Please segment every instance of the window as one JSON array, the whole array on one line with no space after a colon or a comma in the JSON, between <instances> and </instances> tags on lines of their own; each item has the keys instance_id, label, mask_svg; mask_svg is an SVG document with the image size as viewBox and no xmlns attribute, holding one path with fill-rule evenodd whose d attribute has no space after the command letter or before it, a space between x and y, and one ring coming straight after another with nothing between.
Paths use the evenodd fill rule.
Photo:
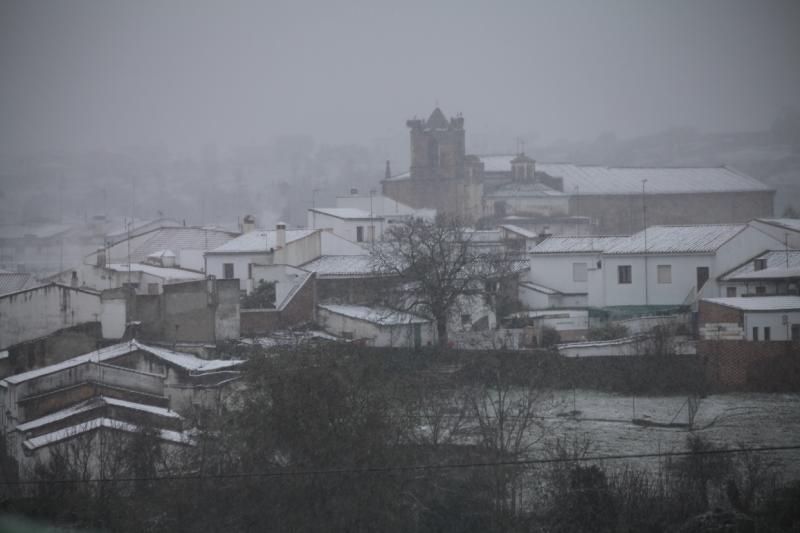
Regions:
<instances>
[{"instance_id":1,"label":"window","mask_svg":"<svg viewBox=\"0 0 800 533\"><path fill-rule=\"evenodd\" d=\"M800 324L793 324L791 327L791 340L794 341L800 341Z\"/></svg>"},{"instance_id":2,"label":"window","mask_svg":"<svg viewBox=\"0 0 800 533\"><path fill-rule=\"evenodd\" d=\"M223 266L223 278L226 279L230 279L234 278L234 264L232 263L224 263Z\"/></svg>"},{"instance_id":3,"label":"window","mask_svg":"<svg viewBox=\"0 0 800 533\"><path fill-rule=\"evenodd\" d=\"M758 258L760 259L755 259L753 262L755 271L765 270L767 266L765 258Z\"/></svg>"},{"instance_id":4,"label":"window","mask_svg":"<svg viewBox=\"0 0 800 533\"><path fill-rule=\"evenodd\" d=\"M631 265L618 265L618 284L629 284L632 282L631 271Z\"/></svg>"},{"instance_id":5,"label":"window","mask_svg":"<svg viewBox=\"0 0 800 533\"><path fill-rule=\"evenodd\" d=\"M578 282L583 282L587 281L587 263L572 263L573 271L573 281Z\"/></svg>"},{"instance_id":6,"label":"window","mask_svg":"<svg viewBox=\"0 0 800 533\"><path fill-rule=\"evenodd\" d=\"M758 327L753 327L752 330L752 340L754 341L758 341L759 339L758 331Z\"/></svg>"},{"instance_id":7,"label":"window","mask_svg":"<svg viewBox=\"0 0 800 533\"><path fill-rule=\"evenodd\" d=\"M769 327L765 327L763 328L764 332L764 341L770 341L771 339L771 328Z\"/></svg>"},{"instance_id":8,"label":"window","mask_svg":"<svg viewBox=\"0 0 800 533\"><path fill-rule=\"evenodd\" d=\"M672 282L671 277L671 265L657 265L657 282L660 284L669 284Z\"/></svg>"},{"instance_id":9,"label":"window","mask_svg":"<svg viewBox=\"0 0 800 533\"><path fill-rule=\"evenodd\" d=\"M159 287L158 283L148 283L148 294L153 295L157 295L159 292Z\"/></svg>"},{"instance_id":10,"label":"window","mask_svg":"<svg viewBox=\"0 0 800 533\"><path fill-rule=\"evenodd\" d=\"M461 317L461 321L462 325L469 325L471 322L471 315L469 314L462 314Z\"/></svg>"},{"instance_id":11,"label":"window","mask_svg":"<svg viewBox=\"0 0 800 533\"><path fill-rule=\"evenodd\" d=\"M726 288L726 296L729 297L736 297L736 292L737 294L736 287L730 287L730 286Z\"/></svg>"},{"instance_id":12,"label":"window","mask_svg":"<svg viewBox=\"0 0 800 533\"><path fill-rule=\"evenodd\" d=\"M357 226L356 229L356 241L359 242L363 242L364 240L364 227L362 226Z\"/></svg>"}]
</instances>

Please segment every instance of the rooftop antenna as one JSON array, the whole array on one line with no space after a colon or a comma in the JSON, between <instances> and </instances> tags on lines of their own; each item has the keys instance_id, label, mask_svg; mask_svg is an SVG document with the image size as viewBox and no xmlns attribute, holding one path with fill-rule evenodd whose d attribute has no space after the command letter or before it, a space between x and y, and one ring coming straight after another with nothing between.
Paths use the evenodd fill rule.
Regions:
<instances>
[{"instance_id":1,"label":"rooftop antenna","mask_svg":"<svg viewBox=\"0 0 800 533\"><path fill-rule=\"evenodd\" d=\"M648 305L648 273L647 266L648 268L647 259L647 228L646 205L646 200L645 185L648 179L642 179L642 207L644 231L644 277L645 301L645 305Z\"/></svg>"}]
</instances>

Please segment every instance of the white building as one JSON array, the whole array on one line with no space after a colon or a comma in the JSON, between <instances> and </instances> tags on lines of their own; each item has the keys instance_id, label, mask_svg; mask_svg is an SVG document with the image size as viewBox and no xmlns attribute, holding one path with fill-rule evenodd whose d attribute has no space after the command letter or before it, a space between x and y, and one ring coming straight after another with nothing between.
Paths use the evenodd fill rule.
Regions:
<instances>
[{"instance_id":1,"label":"white building","mask_svg":"<svg viewBox=\"0 0 800 533\"><path fill-rule=\"evenodd\" d=\"M330 229L333 233L353 242L372 242L382 239L384 228L384 218L356 208L313 208L308 210L308 227L312 229Z\"/></svg>"},{"instance_id":2,"label":"white building","mask_svg":"<svg viewBox=\"0 0 800 533\"><path fill-rule=\"evenodd\" d=\"M766 296L762 297L707 298L700 301L699 319L700 327L700 338L707 340L790 341L800 341L800 296Z\"/></svg>"},{"instance_id":3,"label":"white building","mask_svg":"<svg viewBox=\"0 0 800 533\"><path fill-rule=\"evenodd\" d=\"M411 347L416 348L432 345L435 341L435 326L431 321L412 314L393 310L352 305L319 304L318 309L318 318L326 331L342 337L362 342L369 346L384 347Z\"/></svg>"},{"instance_id":4,"label":"white building","mask_svg":"<svg viewBox=\"0 0 800 533\"><path fill-rule=\"evenodd\" d=\"M653 226L626 238L618 239L603 250L601 262L589 270L589 305L600 307L634 305L678 305L693 304L699 297L719 295L718 276L754 256L780 245L774 238L749 225L731 224L712 224L714 225Z\"/></svg>"},{"instance_id":5,"label":"white building","mask_svg":"<svg viewBox=\"0 0 800 533\"><path fill-rule=\"evenodd\" d=\"M739 265L734 269L720 276L719 280L720 290L719 295L727 297L746 296L755 296L787 294L800 294L800 250L791 250L785 249L768 251Z\"/></svg>"},{"instance_id":6,"label":"white building","mask_svg":"<svg viewBox=\"0 0 800 533\"><path fill-rule=\"evenodd\" d=\"M222 279L239 279L241 290L251 291L253 275L253 266L280 264L292 266L299 266L324 255L363 255L369 253L364 248L329 231L315 229L287 230L284 224L279 223L275 230L258 230L247 233L205 254L206 273Z\"/></svg>"},{"instance_id":7,"label":"white building","mask_svg":"<svg viewBox=\"0 0 800 533\"><path fill-rule=\"evenodd\" d=\"M589 299L589 271L597 269L602 262L602 251L623 237L609 236L565 236L563 237L550 237L537 244L533 239L528 241L528 255L530 266L530 271L520 284L520 302L531 309L555 307L587 306Z\"/></svg>"}]
</instances>

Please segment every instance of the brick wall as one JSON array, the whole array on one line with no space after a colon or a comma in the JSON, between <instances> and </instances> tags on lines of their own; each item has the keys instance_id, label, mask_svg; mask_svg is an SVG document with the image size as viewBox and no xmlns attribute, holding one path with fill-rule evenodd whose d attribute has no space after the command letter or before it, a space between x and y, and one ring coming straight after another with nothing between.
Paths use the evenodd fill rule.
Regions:
<instances>
[{"instance_id":1,"label":"brick wall","mask_svg":"<svg viewBox=\"0 0 800 533\"><path fill-rule=\"evenodd\" d=\"M703 357L707 381L717 390L797 390L800 386L800 343L785 341L756 342L743 340L735 341L700 340L697 345L698 356Z\"/></svg>"}]
</instances>

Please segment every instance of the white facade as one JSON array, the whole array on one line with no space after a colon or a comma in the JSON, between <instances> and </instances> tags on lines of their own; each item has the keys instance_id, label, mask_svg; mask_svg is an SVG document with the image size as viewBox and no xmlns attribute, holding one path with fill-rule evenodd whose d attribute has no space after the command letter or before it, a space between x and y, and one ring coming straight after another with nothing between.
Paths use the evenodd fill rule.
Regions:
<instances>
[{"instance_id":1,"label":"white facade","mask_svg":"<svg viewBox=\"0 0 800 533\"><path fill-rule=\"evenodd\" d=\"M89 322L99 322L101 313L100 295L89 291L52 283L44 286L4 295L0 298L0 349L48 335L61 329Z\"/></svg>"},{"instance_id":2,"label":"white facade","mask_svg":"<svg viewBox=\"0 0 800 533\"><path fill-rule=\"evenodd\" d=\"M308 210L308 227L312 229L331 229L333 233L352 242L373 242L382 238L384 230L384 218L377 216L370 216L369 212L353 208L319 208Z\"/></svg>"}]
</instances>

